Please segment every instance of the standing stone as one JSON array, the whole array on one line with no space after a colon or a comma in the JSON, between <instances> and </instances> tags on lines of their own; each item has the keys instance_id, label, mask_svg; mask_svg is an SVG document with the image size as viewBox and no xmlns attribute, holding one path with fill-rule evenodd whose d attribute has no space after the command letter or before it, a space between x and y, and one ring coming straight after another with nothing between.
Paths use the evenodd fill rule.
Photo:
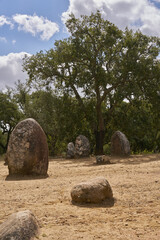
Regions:
<instances>
[{"instance_id":1,"label":"standing stone","mask_svg":"<svg viewBox=\"0 0 160 240\"><path fill-rule=\"evenodd\" d=\"M89 181L80 183L72 188L71 193L71 197L73 202L80 203L99 203L107 199L112 199L113 197L113 193L110 185L107 180L103 177L98 177Z\"/></svg>"},{"instance_id":2,"label":"standing stone","mask_svg":"<svg viewBox=\"0 0 160 240\"><path fill-rule=\"evenodd\" d=\"M45 134L43 130L40 126L34 119L30 118L27 119L22 121L17 124L15 128L11 134L8 146L7 153L7 158L9 171L9 175L35 174L36 175L45 175L47 174L48 166L48 147L46 138Z\"/></svg>"},{"instance_id":3,"label":"standing stone","mask_svg":"<svg viewBox=\"0 0 160 240\"><path fill-rule=\"evenodd\" d=\"M82 157L88 157L90 153L90 145L89 141L85 136L81 135L80 135L76 138L75 145L75 157L79 158Z\"/></svg>"},{"instance_id":4,"label":"standing stone","mask_svg":"<svg viewBox=\"0 0 160 240\"><path fill-rule=\"evenodd\" d=\"M75 147L73 142L69 142L71 143L68 143L67 148L66 158L74 158L75 152Z\"/></svg>"},{"instance_id":5,"label":"standing stone","mask_svg":"<svg viewBox=\"0 0 160 240\"><path fill-rule=\"evenodd\" d=\"M111 164L111 163L107 156L103 155L100 155L96 156L96 163L99 165L103 164L101 165L106 164Z\"/></svg>"},{"instance_id":6,"label":"standing stone","mask_svg":"<svg viewBox=\"0 0 160 240\"><path fill-rule=\"evenodd\" d=\"M129 156L130 154L130 145L128 140L125 135L122 132L118 131L117 131L112 135L111 140L111 155L119 156L121 157L125 156Z\"/></svg>"},{"instance_id":7,"label":"standing stone","mask_svg":"<svg viewBox=\"0 0 160 240\"><path fill-rule=\"evenodd\" d=\"M37 221L33 214L28 210L24 211L23 211L12 214L5 222L0 225L0 239L3 240L30 240L34 238L38 234L39 230L38 222Z\"/></svg>"}]
</instances>

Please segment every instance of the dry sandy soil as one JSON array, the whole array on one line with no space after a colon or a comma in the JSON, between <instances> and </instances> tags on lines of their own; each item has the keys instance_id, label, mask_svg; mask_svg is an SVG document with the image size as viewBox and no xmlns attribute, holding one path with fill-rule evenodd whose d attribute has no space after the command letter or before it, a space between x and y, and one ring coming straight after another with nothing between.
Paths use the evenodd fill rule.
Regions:
<instances>
[{"instance_id":1,"label":"dry sandy soil","mask_svg":"<svg viewBox=\"0 0 160 240\"><path fill-rule=\"evenodd\" d=\"M3 165L3 161L0 162L0 223L7 219L10 214L27 209L31 210L39 221L40 225L40 235L36 239L45 240L56 240L60 239L75 240L79 239L90 240L100 239L101 240L116 240L120 239L127 240L135 239L152 240L160 240L160 154L154 154L152 155L138 155L123 159L110 159L111 164L97 165L94 156L87 159L74 160L56 159L50 159L49 168L48 173L50 177L43 179L35 179L30 177L21 179L6 179L8 172L8 167ZM72 204L70 195L71 189L77 183L96 177L97 176L104 176L109 182L112 188L114 196L114 201L108 202L98 205L91 204L81 205L76 205Z\"/></svg>"}]
</instances>

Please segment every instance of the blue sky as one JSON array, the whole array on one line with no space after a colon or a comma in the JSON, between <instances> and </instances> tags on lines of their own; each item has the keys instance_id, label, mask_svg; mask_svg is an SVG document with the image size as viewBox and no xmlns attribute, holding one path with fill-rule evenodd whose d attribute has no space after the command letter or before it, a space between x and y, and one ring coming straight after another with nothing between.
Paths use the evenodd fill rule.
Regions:
<instances>
[{"instance_id":1,"label":"blue sky","mask_svg":"<svg viewBox=\"0 0 160 240\"><path fill-rule=\"evenodd\" d=\"M88 15L92 12L94 12L98 9L100 10L104 18L116 24L119 28L124 29L126 26L136 30L138 27L145 35L152 35L160 37L160 0L84 0L0 0L0 90L4 89L6 85L14 88L14 83L19 79L23 82L27 77L26 73L22 73L22 59L25 54L31 55L42 50L48 50L54 46L54 41L57 40L62 39L68 36L65 27L64 23L67 19L70 13L73 12L78 18L82 14Z\"/></svg>"},{"instance_id":2,"label":"blue sky","mask_svg":"<svg viewBox=\"0 0 160 240\"><path fill-rule=\"evenodd\" d=\"M35 53L41 49L48 49L52 47L55 39L60 39L64 37L63 31L57 30L54 35L47 39L42 40L40 36L41 36L42 32L37 33L35 36L29 32L25 32L25 30L18 30L19 24L13 20L18 13L21 17L25 15L32 17L36 16L40 18L42 17L47 20L56 24L61 28L63 28L63 25L61 21L61 13L67 10L69 4L69 0L0 0L0 16L6 16L7 20L11 22L11 24L5 24L0 27L0 34L1 40L0 55L5 55L11 52L19 52L23 51L31 53ZM10 25L14 23L14 26Z\"/></svg>"}]
</instances>

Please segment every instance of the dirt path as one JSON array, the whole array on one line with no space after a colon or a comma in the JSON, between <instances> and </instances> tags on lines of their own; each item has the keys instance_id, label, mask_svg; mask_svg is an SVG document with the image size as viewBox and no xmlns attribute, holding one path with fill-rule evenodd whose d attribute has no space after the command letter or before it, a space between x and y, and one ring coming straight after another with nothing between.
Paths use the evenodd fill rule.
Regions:
<instances>
[{"instance_id":1,"label":"dirt path","mask_svg":"<svg viewBox=\"0 0 160 240\"><path fill-rule=\"evenodd\" d=\"M88 159L75 160L55 159L51 159L49 165L49 177L45 179L34 179L28 178L20 180L16 179L10 180L5 180L8 173L7 167L3 165L2 160L0 163L0 224L11 214L15 212L28 209L31 210L39 221L41 226L41 232L38 239L43 240L75 240L79 239L90 240L94 240L98 239L103 240L119 240L117 239L126 240L136 239L147 240L160 240L160 154L153 155L140 155L124 159L111 159L112 164L104 165L96 165L94 156ZM99 205L72 205L71 200L70 193L72 186L84 180L87 180L97 176L104 176L109 182L112 188L114 196L114 202L106 203Z\"/></svg>"}]
</instances>

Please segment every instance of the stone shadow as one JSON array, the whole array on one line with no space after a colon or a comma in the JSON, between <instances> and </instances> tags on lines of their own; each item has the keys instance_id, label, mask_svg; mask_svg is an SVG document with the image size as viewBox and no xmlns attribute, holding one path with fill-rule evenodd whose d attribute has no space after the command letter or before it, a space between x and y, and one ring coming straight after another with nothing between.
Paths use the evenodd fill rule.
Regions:
<instances>
[{"instance_id":1,"label":"stone shadow","mask_svg":"<svg viewBox=\"0 0 160 240\"><path fill-rule=\"evenodd\" d=\"M82 208L109 208L113 207L117 200L115 199L117 198L110 198L112 199L107 199L103 201L100 203L79 203L72 201L70 202L74 205Z\"/></svg>"},{"instance_id":2,"label":"stone shadow","mask_svg":"<svg viewBox=\"0 0 160 240\"><path fill-rule=\"evenodd\" d=\"M29 174L31 175L7 175L5 179L5 181L17 181L30 180L45 179L49 177L48 173L47 175L35 175Z\"/></svg>"}]
</instances>

